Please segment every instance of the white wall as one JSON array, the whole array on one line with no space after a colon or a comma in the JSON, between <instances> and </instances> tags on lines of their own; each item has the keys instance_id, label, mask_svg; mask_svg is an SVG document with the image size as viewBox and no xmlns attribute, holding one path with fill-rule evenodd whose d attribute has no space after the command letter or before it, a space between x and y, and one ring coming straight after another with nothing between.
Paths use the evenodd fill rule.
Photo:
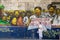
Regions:
<instances>
[{"instance_id":1,"label":"white wall","mask_svg":"<svg viewBox=\"0 0 60 40\"><path fill-rule=\"evenodd\" d=\"M29 9L32 9L37 6L41 6L43 9L47 9L47 5L50 4L52 4L50 3L57 0L1 0L1 3L4 4L6 10L12 10L10 9L16 10L20 10L18 9L23 10L27 9L25 10ZM58 0L58 1L59 1L60 0Z\"/></svg>"}]
</instances>

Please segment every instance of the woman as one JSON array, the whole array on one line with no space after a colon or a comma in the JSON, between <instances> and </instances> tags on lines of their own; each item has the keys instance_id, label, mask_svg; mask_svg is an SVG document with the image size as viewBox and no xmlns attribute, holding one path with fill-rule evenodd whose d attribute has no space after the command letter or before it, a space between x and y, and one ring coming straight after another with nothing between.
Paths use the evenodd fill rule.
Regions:
<instances>
[{"instance_id":1,"label":"woman","mask_svg":"<svg viewBox=\"0 0 60 40\"><path fill-rule=\"evenodd\" d=\"M53 24L57 27L59 27L60 25L60 9L58 7L56 10L56 17L54 19Z\"/></svg>"}]
</instances>

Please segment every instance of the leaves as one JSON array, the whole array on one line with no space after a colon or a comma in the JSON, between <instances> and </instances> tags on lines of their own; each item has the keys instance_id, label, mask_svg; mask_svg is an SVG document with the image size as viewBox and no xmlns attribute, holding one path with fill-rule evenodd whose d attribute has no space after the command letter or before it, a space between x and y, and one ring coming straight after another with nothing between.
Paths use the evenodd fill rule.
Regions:
<instances>
[{"instance_id":1,"label":"leaves","mask_svg":"<svg viewBox=\"0 0 60 40\"><path fill-rule=\"evenodd\" d=\"M56 32L55 30L49 30L45 32L43 32L43 34L44 36L50 38L55 38L56 36L56 35L60 34L60 31Z\"/></svg>"}]
</instances>

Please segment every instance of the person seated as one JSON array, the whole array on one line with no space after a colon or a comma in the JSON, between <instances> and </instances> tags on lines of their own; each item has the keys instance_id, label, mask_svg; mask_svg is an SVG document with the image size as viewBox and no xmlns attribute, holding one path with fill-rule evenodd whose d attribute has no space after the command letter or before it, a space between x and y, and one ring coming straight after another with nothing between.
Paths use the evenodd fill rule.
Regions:
<instances>
[{"instance_id":1,"label":"person seated","mask_svg":"<svg viewBox=\"0 0 60 40\"><path fill-rule=\"evenodd\" d=\"M25 15L23 19L24 25L27 26L30 24L30 17L32 12L30 11L26 11Z\"/></svg>"},{"instance_id":2,"label":"person seated","mask_svg":"<svg viewBox=\"0 0 60 40\"><path fill-rule=\"evenodd\" d=\"M14 16L11 20L11 26L17 26L17 18L15 17Z\"/></svg>"},{"instance_id":3,"label":"person seated","mask_svg":"<svg viewBox=\"0 0 60 40\"><path fill-rule=\"evenodd\" d=\"M14 17L15 15L18 19L20 12L17 10L14 11Z\"/></svg>"},{"instance_id":4,"label":"person seated","mask_svg":"<svg viewBox=\"0 0 60 40\"><path fill-rule=\"evenodd\" d=\"M17 26L24 26L22 14L20 13L19 17L17 19Z\"/></svg>"},{"instance_id":5,"label":"person seated","mask_svg":"<svg viewBox=\"0 0 60 40\"><path fill-rule=\"evenodd\" d=\"M11 20L11 16L9 14L7 17L7 20L10 24Z\"/></svg>"},{"instance_id":6,"label":"person seated","mask_svg":"<svg viewBox=\"0 0 60 40\"><path fill-rule=\"evenodd\" d=\"M4 5L0 4L0 18L2 18L2 16L7 16L7 15L4 10L5 6L4 8Z\"/></svg>"}]
</instances>

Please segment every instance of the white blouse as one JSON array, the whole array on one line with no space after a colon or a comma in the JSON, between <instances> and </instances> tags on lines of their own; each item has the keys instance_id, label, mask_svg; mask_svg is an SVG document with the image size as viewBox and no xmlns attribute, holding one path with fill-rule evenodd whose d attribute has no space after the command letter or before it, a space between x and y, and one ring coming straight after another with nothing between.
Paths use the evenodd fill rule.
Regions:
<instances>
[{"instance_id":1,"label":"white blouse","mask_svg":"<svg viewBox=\"0 0 60 40\"><path fill-rule=\"evenodd\" d=\"M58 25L60 25L60 16L56 17L58 16L56 16L53 21L53 24Z\"/></svg>"}]
</instances>

